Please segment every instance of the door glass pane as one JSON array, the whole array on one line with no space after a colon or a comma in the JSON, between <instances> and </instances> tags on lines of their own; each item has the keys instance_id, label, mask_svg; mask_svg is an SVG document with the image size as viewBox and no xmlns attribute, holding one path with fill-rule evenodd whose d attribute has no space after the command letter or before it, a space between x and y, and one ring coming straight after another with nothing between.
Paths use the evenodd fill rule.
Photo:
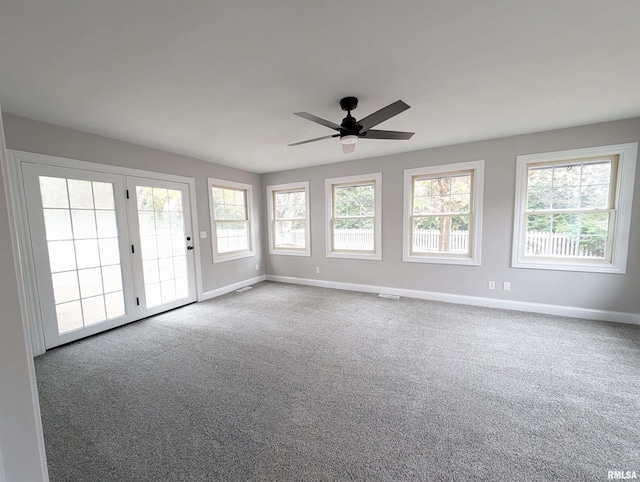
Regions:
<instances>
[{"instance_id":1,"label":"door glass pane","mask_svg":"<svg viewBox=\"0 0 640 482\"><path fill-rule=\"evenodd\" d=\"M182 191L170 189L145 186L136 186L136 205L138 209L138 213L146 304L146 308L150 308L188 297L188 281L186 277L186 247L187 243L184 222Z\"/></svg>"},{"instance_id":2,"label":"door glass pane","mask_svg":"<svg viewBox=\"0 0 640 482\"><path fill-rule=\"evenodd\" d=\"M59 334L64 333L120 316L125 314L113 185L108 182L102 182L41 176L39 179L52 281Z\"/></svg>"}]
</instances>

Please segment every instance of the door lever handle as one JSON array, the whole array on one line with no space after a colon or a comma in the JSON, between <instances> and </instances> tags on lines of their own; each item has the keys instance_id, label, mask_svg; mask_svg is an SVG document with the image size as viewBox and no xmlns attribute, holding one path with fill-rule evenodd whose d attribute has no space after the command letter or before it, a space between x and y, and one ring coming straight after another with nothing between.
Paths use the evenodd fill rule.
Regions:
<instances>
[{"instance_id":1,"label":"door lever handle","mask_svg":"<svg viewBox=\"0 0 640 482\"><path fill-rule=\"evenodd\" d=\"M193 246L187 246L187 250L193 250L194 249Z\"/></svg>"}]
</instances>

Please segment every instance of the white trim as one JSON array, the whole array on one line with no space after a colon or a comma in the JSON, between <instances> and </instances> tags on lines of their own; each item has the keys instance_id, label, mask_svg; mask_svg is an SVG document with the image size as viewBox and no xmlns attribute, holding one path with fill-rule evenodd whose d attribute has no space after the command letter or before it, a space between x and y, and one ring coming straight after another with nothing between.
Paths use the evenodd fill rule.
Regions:
<instances>
[{"instance_id":1,"label":"white trim","mask_svg":"<svg viewBox=\"0 0 640 482\"><path fill-rule=\"evenodd\" d=\"M591 320L595 320L640 325L640 314L558 305L480 297L418 290L397 288L319 280L283 276L267 275L265 280L270 281L304 285L344 290L372 293L387 293L404 297L451 303L536 313L547 314Z\"/></svg>"},{"instance_id":2,"label":"white trim","mask_svg":"<svg viewBox=\"0 0 640 482\"><path fill-rule=\"evenodd\" d=\"M19 282L23 315L29 330L31 348L34 356L42 355L46 350L42 320L40 311L34 259L27 213L25 192L22 175L21 162L13 151L8 151L8 161L7 165L11 188L10 207L16 228L19 254L14 253L14 257L20 261L17 271Z\"/></svg>"},{"instance_id":3,"label":"white trim","mask_svg":"<svg viewBox=\"0 0 640 482\"><path fill-rule=\"evenodd\" d=\"M482 219L484 178L484 160L477 160L465 162L409 169L404 170L403 234L403 262L466 265L481 266ZM471 237L469 241L470 256L419 254L411 254L411 246L412 228L410 224L412 200L412 181L414 176L425 175L440 175L444 176L451 175L458 171L469 171L473 171L471 218L469 229Z\"/></svg>"},{"instance_id":4,"label":"white trim","mask_svg":"<svg viewBox=\"0 0 640 482\"><path fill-rule=\"evenodd\" d=\"M211 236L213 263L225 262L250 257L256 256L255 218L253 199L253 185L249 184L215 178L208 177L208 190ZM249 249L229 254L217 254L217 237L213 206L213 196L212 189L213 185L221 187L228 187L234 189L245 190L247 194L247 214L249 229Z\"/></svg>"},{"instance_id":5,"label":"white trim","mask_svg":"<svg viewBox=\"0 0 640 482\"><path fill-rule=\"evenodd\" d=\"M255 284L266 280L266 275L259 276L242 281L213 290L203 293L202 299L198 301L204 301L226 294L241 288Z\"/></svg>"},{"instance_id":6,"label":"white trim","mask_svg":"<svg viewBox=\"0 0 640 482\"><path fill-rule=\"evenodd\" d=\"M2 171L8 212L9 226L12 242L11 241L15 269L18 285L18 292L21 315L21 323L23 330L23 340L25 347L31 399L39 456L39 460L32 462L39 464L43 482L47 482L49 478L38 391L34 366L31 334L32 328L29 323L29 308L27 294L24 290L25 288L21 261L24 255L20 233L23 227L19 224L21 220L17 215L20 204L16 199L17 193L12 187L12 179L10 179L12 151L6 150L1 108L0 110L0 167ZM0 477L5 478L4 465L0 465ZM44 334L42 341L44 347Z\"/></svg>"},{"instance_id":7,"label":"white trim","mask_svg":"<svg viewBox=\"0 0 640 482\"><path fill-rule=\"evenodd\" d=\"M310 204L309 181L298 182L266 186L267 197L268 219L267 219L269 246L269 254L274 255L305 256L311 256L310 233ZM303 189L305 196L306 213L305 220L305 249L301 249L295 250L283 248L274 248L274 239L273 226L275 221L274 216L273 195L274 191L297 190Z\"/></svg>"},{"instance_id":8,"label":"white trim","mask_svg":"<svg viewBox=\"0 0 640 482\"><path fill-rule=\"evenodd\" d=\"M58 167L62 167L124 175L128 176L152 178L155 179L189 184L195 182L193 178L151 171L143 170L121 166L66 158L17 150L8 149L9 158L17 158L22 162L30 162Z\"/></svg>"},{"instance_id":9,"label":"white trim","mask_svg":"<svg viewBox=\"0 0 640 482\"><path fill-rule=\"evenodd\" d=\"M367 174L325 179L325 190L326 222L325 226L326 238L326 257L354 259L377 260L382 260L382 172ZM358 183L370 181L374 181L375 203L374 228L375 236L374 244L376 252L372 253L344 252L334 252L332 249L333 244L331 224L333 213L333 202L332 189L333 185L340 184Z\"/></svg>"},{"instance_id":10,"label":"white trim","mask_svg":"<svg viewBox=\"0 0 640 482\"><path fill-rule=\"evenodd\" d=\"M638 143L621 144L517 156L515 202L513 232L512 267L521 268L626 274L635 173L638 151ZM618 162L615 201L616 212L613 230L612 262L604 261L600 262L591 260L539 260L524 256L525 241L524 236L525 221L524 217L527 189L527 167L529 163L567 160L602 156L619 155Z\"/></svg>"},{"instance_id":11,"label":"white trim","mask_svg":"<svg viewBox=\"0 0 640 482\"><path fill-rule=\"evenodd\" d=\"M2 455L2 451L0 450L0 482L5 482L6 480L4 468L3 463Z\"/></svg>"}]
</instances>

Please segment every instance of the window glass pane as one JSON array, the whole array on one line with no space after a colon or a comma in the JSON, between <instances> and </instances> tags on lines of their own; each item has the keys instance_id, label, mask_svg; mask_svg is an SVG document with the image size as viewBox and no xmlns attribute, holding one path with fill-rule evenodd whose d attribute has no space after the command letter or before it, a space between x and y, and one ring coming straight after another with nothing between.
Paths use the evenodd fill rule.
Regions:
<instances>
[{"instance_id":1,"label":"window glass pane","mask_svg":"<svg viewBox=\"0 0 640 482\"><path fill-rule=\"evenodd\" d=\"M103 265L119 264L120 259L119 254L119 247L117 238L108 238L104 239L99 239L98 241L101 264Z\"/></svg>"},{"instance_id":2,"label":"window glass pane","mask_svg":"<svg viewBox=\"0 0 640 482\"><path fill-rule=\"evenodd\" d=\"M46 238L48 241L59 240L68 240L73 239L73 233L72 231L70 215L68 210L58 209L43 209L45 224Z\"/></svg>"},{"instance_id":3,"label":"window glass pane","mask_svg":"<svg viewBox=\"0 0 640 482\"><path fill-rule=\"evenodd\" d=\"M182 204L182 191L168 189L168 196L169 210L173 212L177 212L182 213L183 209Z\"/></svg>"},{"instance_id":4,"label":"window glass pane","mask_svg":"<svg viewBox=\"0 0 640 482\"><path fill-rule=\"evenodd\" d=\"M158 283L160 280L158 262L158 260L154 258L155 259L144 260L143 265L144 279L145 283L151 284Z\"/></svg>"},{"instance_id":5,"label":"window glass pane","mask_svg":"<svg viewBox=\"0 0 640 482\"><path fill-rule=\"evenodd\" d=\"M104 302L104 298L101 294L100 296L91 297L91 298L82 299L82 308L84 317L84 321L85 325L89 325L103 321L106 319L106 315Z\"/></svg>"},{"instance_id":6,"label":"window glass pane","mask_svg":"<svg viewBox=\"0 0 640 482\"><path fill-rule=\"evenodd\" d=\"M179 278L186 278L188 274L187 271L187 265L186 256L177 256L173 258L174 264L174 271L176 279Z\"/></svg>"},{"instance_id":7,"label":"window glass pane","mask_svg":"<svg viewBox=\"0 0 640 482\"><path fill-rule=\"evenodd\" d=\"M246 190L241 190L213 187L213 199L214 219L219 220L247 220L246 199Z\"/></svg>"},{"instance_id":8,"label":"window glass pane","mask_svg":"<svg viewBox=\"0 0 640 482\"><path fill-rule=\"evenodd\" d=\"M217 249L217 253L224 253L250 249L249 248L248 237L248 222L216 222Z\"/></svg>"},{"instance_id":9,"label":"window glass pane","mask_svg":"<svg viewBox=\"0 0 640 482\"><path fill-rule=\"evenodd\" d=\"M337 186L334 187L334 217L369 217L374 215L375 197L375 188L373 183L366 183L357 185Z\"/></svg>"},{"instance_id":10,"label":"window glass pane","mask_svg":"<svg viewBox=\"0 0 640 482\"><path fill-rule=\"evenodd\" d=\"M139 211L138 214L140 235L155 235L156 230L155 227L155 217L153 211Z\"/></svg>"},{"instance_id":11,"label":"window glass pane","mask_svg":"<svg viewBox=\"0 0 640 482\"><path fill-rule=\"evenodd\" d=\"M593 258L606 258L606 252L610 213L578 213L576 214L528 214L527 219L527 225L525 249L525 254L530 256Z\"/></svg>"},{"instance_id":12,"label":"window glass pane","mask_svg":"<svg viewBox=\"0 0 640 482\"><path fill-rule=\"evenodd\" d=\"M306 240L305 237L305 223L304 219L299 221L275 221L275 234L274 247L279 248L285 248L304 249Z\"/></svg>"},{"instance_id":13,"label":"window glass pane","mask_svg":"<svg viewBox=\"0 0 640 482\"><path fill-rule=\"evenodd\" d=\"M115 208L114 198L113 191L113 187L111 183L97 182L93 181L93 191L95 206L96 209L101 209L114 210Z\"/></svg>"},{"instance_id":14,"label":"window glass pane","mask_svg":"<svg viewBox=\"0 0 640 482\"><path fill-rule=\"evenodd\" d=\"M189 293L188 278L184 277L184 278L175 278L176 299L182 299L188 297Z\"/></svg>"},{"instance_id":15,"label":"window glass pane","mask_svg":"<svg viewBox=\"0 0 640 482\"><path fill-rule=\"evenodd\" d=\"M68 184L70 207L72 208L87 209L94 209L93 198L92 185L91 181L68 179Z\"/></svg>"},{"instance_id":16,"label":"window glass pane","mask_svg":"<svg viewBox=\"0 0 640 482\"><path fill-rule=\"evenodd\" d=\"M40 176L39 181L43 208L68 208L68 196L66 180L67 179L50 177Z\"/></svg>"},{"instance_id":17,"label":"window glass pane","mask_svg":"<svg viewBox=\"0 0 640 482\"><path fill-rule=\"evenodd\" d=\"M76 262L74 246L74 241L50 241L47 243L50 263L50 268L52 273L63 271L73 270L76 269Z\"/></svg>"},{"instance_id":18,"label":"window glass pane","mask_svg":"<svg viewBox=\"0 0 640 482\"><path fill-rule=\"evenodd\" d=\"M159 271L159 275L160 281L165 281L170 280L174 278L174 267L173 258L164 258L158 260Z\"/></svg>"},{"instance_id":19,"label":"window glass pane","mask_svg":"<svg viewBox=\"0 0 640 482\"><path fill-rule=\"evenodd\" d=\"M54 292L54 298L56 304L77 300L80 298L76 271L65 272L52 274L52 281Z\"/></svg>"},{"instance_id":20,"label":"window glass pane","mask_svg":"<svg viewBox=\"0 0 640 482\"><path fill-rule=\"evenodd\" d=\"M154 210L157 212L168 211L168 193L167 189L161 188L156 188L152 188L153 192L153 200Z\"/></svg>"},{"instance_id":21,"label":"window glass pane","mask_svg":"<svg viewBox=\"0 0 640 482\"><path fill-rule=\"evenodd\" d=\"M170 219L171 230L173 234L178 234L182 235L184 232L184 223L183 219L184 215L181 211L175 211L171 212Z\"/></svg>"},{"instance_id":22,"label":"window glass pane","mask_svg":"<svg viewBox=\"0 0 640 482\"><path fill-rule=\"evenodd\" d=\"M418 178L414 179L413 188L413 215L424 215L440 213L467 213L470 211L471 197L471 174L458 174L453 176L423 179Z\"/></svg>"},{"instance_id":23,"label":"window glass pane","mask_svg":"<svg viewBox=\"0 0 640 482\"><path fill-rule=\"evenodd\" d=\"M274 195L275 199L274 214L275 219L286 219L290 220L297 219L304 219L306 216L306 211L305 192L275 192Z\"/></svg>"},{"instance_id":24,"label":"window glass pane","mask_svg":"<svg viewBox=\"0 0 640 482\"><path fill-rule=\"evenodd\" d=\"M137 207L138 211L154 211L153 198L153 189L150 187L140 186L136 186L136 193Z\"/></svg>"},{"instance_id":25,"label":"window glass pane","mask_svg":"<svg viewBox=\"0 0 640 482\"><path fill-rule=\"evenodd\" d=\"M165 258L173 256L173 250L171 237L163 236L156 236L157 246L157 254L158 258Z\"/></svg>"},{"instance_id":26,"label":"window glass pane","mask_svg":"<svg viewBox=\"0 0 640 482\"><path fill-rule=\"evenodd\" d=\"M112 266L102 267L102 275L103 279L104 293L108 293L122 290L122 279L121 270L119 265Z\"/></svg>"},{"instance_id":27,"label":"window glass pane","mask_svg":"<svg viewBox=\"0 0 640 482\"><path fill-rule=\"evenodd\" d=\"M87 240L80 240L74 241L78 268L88 268L100 266L101 261L100 258L97 239L89 239Z\"/></svg>"},{"instance_id":28,"label":"window glass pane","mask_svg":"<svg viewBox=\"0 0 640 482\"><path fill-rule=\"evenodd\" d=\"M115 211L111 210L105 210L103 211L95 211L96 219L97 223L98 237L102 238L106 238L117 237L118 233L116 221L116 215Z\"/></svg>"},{"instance_id":29,"label":"window glass pane","mask_svg":"<svg viewBox=\"0 0 640 482\"><path fill-rule=\"evenodd\" d=\"M164 303L168 303L176 300L175 281L173 279L166 281L161 281L160 285L162 302Z\"/></svg>"},{"instance_id":30,"label":"window glass pane","mask_svg":"<svg viewBox=\"0 0 640 482\"><path fill-rule=\"evenodd\" d=\"M469 228L470 216L430 216L424 217L414 218L413 222L412 237L412 251L418 253L438 253L469 254Z\"/></svg>"},{"instance_id":31,"label":"window glass pane","mask_svg":"<svg viewBox=\"0 0 640 482\"><path fill-rule=\"evenodd\" d=\"M363 251L374 251L374 220L370 218L354 219L344 220L338 219L334 220L334 225L333 234L334 244L333 249L338 250Z\"/></svg>"},{"instance_id":32,"label":"window glass pane","mask_svg":"<svg viewBox=\"0 0 640 482\"><path fill-rule=\"evenodd\" d=\"M578 209L580 200L580 186L562 186L564 185L554 186L551 193L552 199L552 209Z\"/></svg>"},{"instance_id":33,"label":"window glass pane","mask_svg":"<svg viewBox=\"0 0 640 482\"><path fill-rule=\"evenodd\" d=\"M154 259L158 257L157 237L154 235L146 235L144 236L140 236L141 246L141 254L143 260Z\"/></svg>"},{"instance_id":34,"label":"window glass pane","mask_svg":"<svg viewBox=\"0 0 640 482\"><path fill-rule=\"evenodd\" d=\"M105 302L105 306L107 314L107 318L111 319L125 314L124 300L123 291L118 291L120 292L109 293L104 296Z\"/></svg>"},{"instance_id":35,"label":"window glass pane","mask_svg":"<svg viewBox=\"0 0 640 482\"><path fill-rule=\"evenodd\" d=\"M582 184L585 185L596 184L605 185L609 185L611 180L611 171L612 163L610 159L606 161L590 162L584 163L582 169Z\"/></svg>"},{"instance_id":36,"label":"window glass pane","mask_svg":"<svg viewBox=\"0 0 640 482\"><path fill-rule=\"evenodd\" d=\"M609 206L609 192L610 184L602 185L592 184L594 185L583 185L580 194L580 209L607 209Z\"/></svg>"},{"instance_id":37,"label":"window glass pane","mask_svg":"<svg viewBox=\"0 0 640 482\"><path fill-rule=\"evenodd\" d=\"M91 210L72 210L71 212L73 227L73 234L75 239L79 239L96 238L97 236L96 228L95 211Z\"/></svg>"},{"instance_id":38,"label":"window glass pane","mask_svg":"<svg viewBox=\"0 0 640 482\"><path fill-rule=\"evenodd\" d=\"M160 283L152 283L150 284L145 284L145 290L146 306L149 308L162 304L162 299L160 289Z\"/></svg>"},{"instance_id":39,"label":"window glass pane","mask_svg":"<svg viewBox=\"0 0 640 482\"><path fill-rule=\"evenodd\" d=\"M182 233L178 235L174 235L171 237L172 241L172 256L180 256L186 253L186 242Z\"/></svg>"},{"instance_id":40,"label":"window glass pane","mask_svg":"<svg viewBox=\"0 0 640 482\"><path fill-rule=\"evenodd\" d=\"M102 277L100 268L91 268L91 269L78 270L81 294L83 298L94 296L102 293Z\"/></svg>"},{"instance_id":41,"label":"window glass pane","mask_svg":"<svg viewBox=\"0 0 640 482\"><path fill-rule=\"evenodd\" d=\"M83 318L81 305L81 301L73 301L73 302L58 304L56 306L56 312L58 328L58 332L61 334L83 327Z\"/></svg>"}]
</instances>

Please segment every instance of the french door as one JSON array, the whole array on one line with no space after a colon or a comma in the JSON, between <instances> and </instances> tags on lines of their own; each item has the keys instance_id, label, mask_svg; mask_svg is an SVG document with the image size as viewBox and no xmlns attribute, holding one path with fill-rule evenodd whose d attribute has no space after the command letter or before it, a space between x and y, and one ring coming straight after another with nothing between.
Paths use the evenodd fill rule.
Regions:
<instances>
[{"instance_id":1,"label":"french door","mask_svg":"<svg viewBox=\"0 0 640 482\"><path fill-rule=\"evenodd\" d=\"M22 168L29 226L45 345L47 349L163 311L196 301L195 276L188 184L179 183L22 162Z\"/></svg>"}]
</instances>

